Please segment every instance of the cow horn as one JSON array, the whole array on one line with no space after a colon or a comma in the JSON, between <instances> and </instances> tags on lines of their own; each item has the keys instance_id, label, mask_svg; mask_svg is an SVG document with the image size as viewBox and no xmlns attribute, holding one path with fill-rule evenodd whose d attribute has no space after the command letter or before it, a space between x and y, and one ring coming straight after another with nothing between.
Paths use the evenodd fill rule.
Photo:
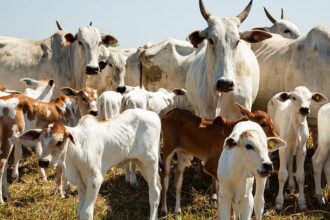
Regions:
<instances>
[{"instance_id":1,"label":"cow horn","mask_svg":"<svg viewBox=\"0 0 330 220\"><path fill-rule=\"evenodd\" d=\"M202 0L199 0L199 3L200 11L205 20L208 21L208 20L211 15L211 14L206 8Z\"/></svg>"},{"instance_id":2,"label":"cow horn","mask_svg":"<svg viewBox=\"0 0 330 220\"><path fill-rule=\"evenodd\" d=\"M278 21L270 15L270 14L264 6L264 10L266 14L266 15L270 21L274 24Z\"/></svg>"},{"instance_id":3,"label":"cow horn","mask_svg":"<svg viewBox=\"0 0 330 220\"><path fill-rule=\"evenodd\" d=\"M246 7L240 14L236 16L239 20L241 24L245 19L246 19L249 14L250 11L253 3L253 0L250 1L250 2Z\"/></svg>"},{"instance_id":4,"label":"cow horn","mask_svg":"<svg viewBox=\"0 0 330 220\"><path fill-rule=\"evenodd\" d=\"M89 24L89 26L92 26L92 20Z\"/></svg>"},{"instance_id":5,"label":"cow horn","mask_svg":"<svg viewBox=\"0 0 330 220\"><path fill-rule=\"evenodd\" d=\"M58 30L63 30L63 29L57 20L56 19L56 23Z\"/></svg>"},{"instance_id":6,"label":"cow horn","mask_svg":"<svg viewBox=\"0 0 330 220\"><path fill-rule=\"evenodd\" d=\"M281 19L285 20L286 18L285 17L287 16L285 16L283 8L281 8Z\"/></svg>"}]
</instances>

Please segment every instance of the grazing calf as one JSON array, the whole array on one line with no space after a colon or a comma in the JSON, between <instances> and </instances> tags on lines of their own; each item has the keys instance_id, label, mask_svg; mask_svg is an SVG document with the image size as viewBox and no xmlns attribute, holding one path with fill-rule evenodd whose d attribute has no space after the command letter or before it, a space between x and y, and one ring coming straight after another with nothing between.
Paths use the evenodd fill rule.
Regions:
<instances>
[{"instance_id":1,"label":"grazing calf","mask_svg":"<svg viewBox=\"0 0 330 220\"><path fill-rule=\"evenodd\" d=\"M275 129L281 138L287 142L287 147L279 150L280 166L278 175L279 185L279 191L276 200L276 209L282 209L284 201L283 192L284 186L289 176L289 188L291 189L295 188L295 183L293 177L293 157L296 156L296 179L299 189L299 193L298 200L299 208L303 210L306 209L306 203L304 193L304 163L306 155L306 145L309 135L307 120L306 118L310 111L310 105L312 100L318 103L324 103L327 99L325 96L319 93L311 93L306 87L300 86L288 93L284 92L276 94L268 103L268 113L274 123Z\"/></svg>"},{"instance_id":2,"label":"grazing calf","mask_svg":"<svg viewBox=\"0 0 330 220\"><path fill-rule=\"evenodd\" d=\"M314 172L315 186L315 195L317 202L321 205L325 204L325 202L322 194L321 181L321 175L323 167L324 169L324 173L326 177L328 188L330 185L330 157L329 153L330 147L329 126L330 122L330 103L323 105L319 110L318 115L318 147L312 158ZM327 194L329 195L329 190L327 190Z\"/></svg>"},{"instance_id":3,"label":"grazing calf","mask_svg":"<svg viewBox=\"0 0 330 220\"><path fill-rule=\"evenodd\" d=\"M161 176L163 189L162 192L162 211L167 213L166 195L168 187L171 160L174 154L177 153L178 161L175 177L176 199L176 204L175 211L176 213L181 211L180 204L180 200L182 181L185 164L185 160L192 155L203 161L205 172L217 179L218 160L220 156L225 138L231 133L235 125L240 122L248 119L259 123L265 130L268 136L276 136L276 135L272 122L267 113L260 111L251 112L242 106L238 105L241 109L241 113L246 116L236 121L230 121L220 116L213 120L201 119L190 112L185 110L175 109L162 117L163 151L163 161L164 169Z\"/></svg>"},{"instance_id":4,"label":"grazing calf","mask_svg":"<svg viewBox=\"0 0 330 220\"><path fill-rule=\"evenodd\" d=\"M99 122L89 116L84 117L76 127L66 127L61 124L52 124L43 129L29 130L19 137L24 140L40 140L42 144L42 155L39 161L39 165L45 167L53 167L59 164L64 163L66 167L65 174L71 182L78 186L79 202L78 214L81 220L92 220L96 198L106 172L112 167L128 160L133 160L140 166L142 175L148 183L149 189L150 215L151 220L157 219L157 211L159 203L160 191L160 184L158 172L159 148L159 143L161 126L159 117L154 113L149 111L138 109L134 109L126 111L117 117L108 121Z\"/></svg>"},{"instance_id":5,"label":"grazing calf","mask_svg":"<svg viewBox=\"0 0 330 220\"><path fill-rule=\"evenodd\" d=\"M98 120L108 120L120 114L121 108L121 104L123 96L119 93L114 91L106 91L101 94L97 100L98 117Z\"/></svg>"},{"instance_id":6,"label":"grazing calf","mask_svg":"<svg viewBox=\"0 0 330 220\"><path fill-rule=\"evenodd\" d=\"M261 220L262 216L257 214L258 213L262 214L264 207L264 197L263 199L264 187L259 189L257 184L256 189L256 195L254 199L252 193L254 178L266 178L270 173L272 171L273 165L267 153L273 151L285 146L285 142L278 138L274 137L266 138L266 136L259 124L249 121L237 123L231 133L225 140L222 152L218 164L217 174L219 183L218 202L218 218L223 220L230 219L231 213L231 209L233 208L235 215L241 220L246 220L250 219L254 207L256 218ZM258 194L263 198L260 200L257 195Z\"/></svg>"},{"instance_id":7,"label":"grazing calf","mask_svg":"<svg viewBox=\"0 0 330 220\"><path fill-rule=\"evenodd\" d=\"M9 199L9 196L6 171L7 173L7 160L15 143L15 156L14 173L18 174L19 159L22 157L22 151L21 144L17 138L24 130L43 127L48 124L54 122L61 122L69 124L75 124L81 116L82 113L90 111L87 107L91 106L90 102L94 101L94 95L89 98L91 94L95 95L96 91L89 88L85 88L77 92L76 97L60 96L53 101L48 103L43 102L30 98L23 94L15 94L8 96L0 97L0 123L1 149L2 153L0 156L0 182L3 181L4 189L0 183L0 203L3 203L2 192L5 198ZM40 144L35 145L37 154L40 154L41 150ZM43 169L40 176L44 179L47 178Z\"/></svg>"}]
</instances>

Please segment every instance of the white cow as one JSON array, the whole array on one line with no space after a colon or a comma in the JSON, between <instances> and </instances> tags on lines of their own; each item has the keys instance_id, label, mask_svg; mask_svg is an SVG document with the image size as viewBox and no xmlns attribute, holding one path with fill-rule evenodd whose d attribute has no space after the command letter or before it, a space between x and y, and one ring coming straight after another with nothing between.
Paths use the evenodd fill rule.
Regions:
<instances>
[{"instance_id":1,"label":"white cow","mask_svg":"<svg viewBox=\"0 0 330 220\"><path fill-rule=\"evenodd\" d=\"M260 30L262 30L277 34L278 34L284 37L284 38L295 39L299 38L301 35L301 33L296 25L286 19L282 8L281 13L281 19L276 19L273 17L271 15L264 6L264 10L266 14L266 15L273 25L270 27L255 28L255 29Z\"/></svg>"},{"instance_id":2,"label":"white cow","mask_svg":"<svg viewBox=\"0 0 330 220\"><path fill-rule=\"evenodd\" d=\"M328 97L330 97L330 91L328 88L330 83L330 79L327 74L330 68L330 29L323 27L315 27L306 34L295 40L290 39L286 39L278 35L273 34L273 37L253 46L252 44L252 49L254 50L257 57L260 68L260 86L259 91L254 107L258 109L265 109L269 100L277 93L283 91L292 91L296 86L304 85L312 91L320 91ZM310 125L316 125L317 113L321 105L314 103L311 107L312 111L308 118Z\"/></svg>"},{"instance_id":3,"label":"white cow","mask_svg":"<svg viewBox=\"0 0 330 220\"><path fill-rule=\"evenodd\" d=\"M252 104L257 95L259 84L259 66L254 54L246 42L258 42L272 36L264 31L255 31L239 32L238 27L247 17L252 5L252 0L249 4L237 17L231 18L220 18L209 13L201 0L200 1L200 9L201 13L208 24L206 30L193 32L189 37L192 44L196 47L206 39L208 44L200 50L196 56L188 71L186 82L187 96L195 111L198 116L213 119L218 115L224 116L232 121L241 117L240 111L235 102L239 103L251 111Z\"/></svg>"},{"instance_id":4,"label":"white cow","mask_svg":"<svg viewBox=\"0 0 330 220\"><path fill-rule=\"evenodd\" d=\"M1 84L5 87L20 91L24 89L22 84L16 83L23 77L28 77L36 79L47 78L53 78L59 88L66 86L77 88L83 88L86 84L87 74L96 74L100 71L98 64L100 59L106 59L108 55L108 51L104 45L116 43L117 41L114 37L107 35L102 37L98 29L90 26L80 28L75 36L73 34L66 32L59 26L59 30L49 37L45 39L36 41L9 37L0 37L0 76ZM56 96L59 92L59 89L55 89Z\"/></svg>"},{"instance_id":5,"label":"white cow","mask_svg":"<svg viewBox=\"0 0 330 220\"><path fill-rule=\"evenodd\" d=\"M26 88L24 92L27 96L41 101L48 102L52 100L54 92L55 86L54 80L53 79L49 79L39 80L28 78L23 78L19 80L25 83L29 86L31 86L35 88L35 89L30 88Z\"/></svg>"},{"instance_id":6,"label":"white cow","mask_svg":"<svg viewBox=\"0 0 330 220\"><path fill-rule=\"evenodd\" d=\"M272 170L273 165L269 158L268 153L285 146L285 142L278 138L274 137L267 138L260 125L254 122L249 121L238 123L234 128L231 134L226 138L222 152L219 160L217 173L219 182L218 203L218 220L230 219L231 209L233 208L234 212L239 219L245 220L250 219L254 207L256 219L261 220L264 207L264 187L256 187L256 195L254 199L252 193L254 180L254 176L265 184L265 180Z\"/></svg>"},{"instance_id":7,"label":"white cow","mask_svg":"<svg viewBox=\"0 0 330 220\"><path fill-rule=\"evenodd\" d=\"M147 182L149 187L150 219L153 220L157 219L157 212L160 196L160 181L158 173L159 150L160 132L161 128L159 116L154 113L149 111L138 109L128 110L108 122L99 122L89 116L82 119L77 127L67 127L60 124L51 124L46 129L30 130L19 137L24 140L39 140L42 142L43 152L39 164L44 167L53 167L60 163L64 163L66 168L65 173L69 180L78 187L79 201L78 215L81 220L92 220L93 216L94 206L98 192L102 184L105 173L112 167L127 160L134 159L141 169L141 173Z\"/></svg>"},{"instance_id":8,"label":"white cow","mask_svg":"<svg viewBox=\"0 0 330 220\"><path fill-rule=\"evenodd\" d=\"M98 117L97 115L98 120L108 120L120 114L121 110L121 106L122 98L123 98L122 94L114 91L106 91L101 94L98 99L97 101Z\"/></svg>"},{"instance_id":9,"label":"white cow","mask_svg":"<svg viewBox=\"0 0 330 220\"><path fill-rule=\"evenodd\" d=\"M305 177L304 172L304 165L306 154L306 145L309 135L307 116L310 112L310 106L312 100L318 103L322 103L327 101L327 98L323 95L319 93L311 93L310 90L303 86L299 86L289 93L285 92L276 94L268 103L268 113L272 120L273 120L275 129L281 138L287 142L287 147L279 150L280 166L278 175L279 185L279 191L276 200L276 209L282 209L284 201L283 194L284 185L289 177L289 188L295 188L295 183L293 177L293 157L296 156L296 179L299 189L298 204L300 209L306 209L306 203L304 193L304 181Z\"/></svg>"},{"instance_id":10,"label":"white cow","mask_svg":"<svg viewBox=\"0 0 330 220\"><path fill-rule=\"evenodd\" d=\"M318 113L318 147L312 158L314 172L315 186L315 195L317 202L321 205L325 204L322 191L321 185L321 181L322 169L324 169L324 173L326 177L328 188L330 185L330 157L329 153L330 147L329 127L330 121L330 103L323 105L320 109ZM329 195L329 187L326 194Z\"/></svg>"}]
</instances>

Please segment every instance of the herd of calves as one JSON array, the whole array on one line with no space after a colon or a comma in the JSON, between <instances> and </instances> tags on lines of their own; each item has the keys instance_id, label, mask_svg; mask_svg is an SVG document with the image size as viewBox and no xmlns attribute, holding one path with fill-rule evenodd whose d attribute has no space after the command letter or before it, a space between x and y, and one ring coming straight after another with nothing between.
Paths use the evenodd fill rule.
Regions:
<instances>
[{"instance_id":1,"label":"herd of calves","mask_svg":"<svg viewBox=\"0 0 330 220\"><path fill-rule=\"evenodd\" d=\"M86 87L78 91L68 87L59 89L64 94L52 99L56 82L52 80L37 80L26 78L21 80L35 89L28 88L22 93L1 87L0 98L1 158L0 163L1 171L0 202L4 203L3 198L9 199L7 179L7 160L13 148L15 161L12 178L18 180L19 159L22 155L22 145L34 148L39 158L40 178L47 179L43 168L56 168L56 186L60 195L64 198L64 191L69 188L71 183L77 186L79 197L79 219L92 219L95 201L105 173L115 166L125 168L126 180L132 184L136 183L135 167L138 166L141 174L148 183L150 207L150 219L156 219L160 200L162 204L161 211L167 213L166 197L173 157L176 152L175 187L176 202L175 213L180 212L180 197L184 168L194 156L202 161L203 170L214 178L215 193L211 196L218 199L218 215L223 219L230 219L232 212L242 219L250 219L253 209L257 219L261 219L264 208L264 194L267 178L274 169L268 153L279 150L280 166L278 175L279 189L275 207L282 210L284 201L283 194L284 185L288 179L288 187L295 188L295 182L293 176L293 157L296 156L296 170L295 175L299 190L298 203L300 209L306 209L304 190L304 162L306 154L306 144L309 134L308 126L306 118L310 111L311 102L323 103L327 101L326 97L319 93L311 93L305 86L300 86L289 92L282 92L274 96L268 103L268 113L259 110L252 112L237 103L242 115L241 119L232 121L220 116L213 120L202 119L193 114L184 89L176 89L172 91L161 89L153 93L139 87L128 87L123 94L109 90L98 96L96 90ZM318 112L318 147L313 158L313 163L315 182L315 196L320 204L324 204L321 186L321 172L324 165L326 177L330 179L330 160L328 156L330 138L327 127L330 122L330 104L325 104ZM252 195L253 185L256 179L255 196ZM161 150L160 146L160 134L164 142ZM163 167L159 175L159 163Z\"/></svg>"}]
</instances>

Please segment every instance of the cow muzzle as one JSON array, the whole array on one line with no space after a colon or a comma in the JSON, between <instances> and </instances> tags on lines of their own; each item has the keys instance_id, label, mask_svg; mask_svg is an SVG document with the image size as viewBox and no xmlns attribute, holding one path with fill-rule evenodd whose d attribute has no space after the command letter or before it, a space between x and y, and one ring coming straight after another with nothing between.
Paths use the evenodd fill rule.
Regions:
<instances>
[{"instance_id":1,"label":"cow muzzle","mask_svg":"<svg viewBox=\"0 0 330 220\"><path fill-rule=\"evenodd\" d=\"M99 73L99 67L86 66L86 74L89 75L95 75Z\"/></svg>"},{"instance_id":2,"label":"cow muzzle","mask_svg":"<svg viewBox=\"0 0 330 220\"><path fill-rule=\"evenodd\" d=\"M221 92L229 92L234 90L234 82L230 80L226 80L220 79L222 80L218 80L216 84L216 89Z\"/></svg>"},{"instance_id":3,"label":"cow muzzle","mask_svg":"<svg viewBox=\"0 0 330 220\"><path fill-rule=\"evenodd\" d=\"M38 163L39 167L44 168L48 168L50 163L48 160L39 160Z\"/></svg>"},{"instance_id":4,"label":"cow muzzle","mask_svg":"<svg viewBox=\"0 0 330 220\"><path fill-rule=\"evenodd\" d=\"M98 111L96 110L90 110L89 113L90 115L97 116L98 115Z\"/></svg>"},{"instance_id":5,"label":"cow muzzle","mask_svg":"<svg viewBox=\"0 0 330 220\"><path fill-rule=\"evenodd\" d=\"M308 115L310 113L310 109L306 107L303 107L299 109L299 113L304 116Z\"/></svg>"},{"instance_id":6,"label":"cow muzzle","mask_svg":"<svg viewBox=\"0 0 330 220\"><path fill-rule=\"evenodd\" d=\"M259 172L258 173L260 177L268 177L272 171L273 169L273 164L271 163L262 163L262 169L257 171Z\"/></svg>"},{"instance_id":7,"label":"cow muzzle","mask_svg":"<svg viewBox=\"0 0 330 220\"><path fill-rule=\"evenodd\" d=\"M126 92L126 86L118 86L116 89L116 91L122 94Z\"/></svg>"}]
</instances>

